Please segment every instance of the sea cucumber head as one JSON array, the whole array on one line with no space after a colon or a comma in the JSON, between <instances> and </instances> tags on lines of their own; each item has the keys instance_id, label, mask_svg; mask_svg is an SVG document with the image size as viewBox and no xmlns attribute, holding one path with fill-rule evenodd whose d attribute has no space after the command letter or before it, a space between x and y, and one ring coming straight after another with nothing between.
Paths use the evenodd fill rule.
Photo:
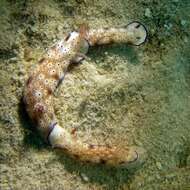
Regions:
<instances>
[{"instance_id":1,"label":"sea cucumber head","mask_svg":"<svg viewBox=\"0 0 190 190\"><path fill-rule=\"evenodd\" d=\"M147 37L147 30L145 26L142 23L135 21L133 22L132 22L126 26L126 29L129 35L130 33L131 37L131 40L132 38L131 42L133 45L137 45L138 46L142 44L146 41Z\"/></svg>"},{"instance_id":2,"label":"sea cucumber head","mask_svg":"<svg viewBox=\"0 0 190 190\"><path fill-rule=\"evenodd\" d=\"M69 33L67 37L65 38L64 43L61 43L59 47L59 51L62 53L66 53L65 54L73 52L77 46L78 41L80 37L79 33L75 31L74 31L70 33Z\"/></svg>"}]
</instances>

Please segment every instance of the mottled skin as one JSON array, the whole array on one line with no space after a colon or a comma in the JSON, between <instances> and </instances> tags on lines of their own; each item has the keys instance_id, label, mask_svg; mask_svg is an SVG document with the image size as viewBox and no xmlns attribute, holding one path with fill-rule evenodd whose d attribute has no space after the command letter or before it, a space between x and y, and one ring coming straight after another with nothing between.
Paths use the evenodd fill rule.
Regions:
<instances>
[{"instance_id":1,"label":"mottled skin","mask_svg":"<svg viewBox=\"0 0 190 190\"><path fill-rule=\"evenodd\" d=\"M76 139L74 135L58 125L56 117L54 113L52 95L55 90L64 76L67 69L70 64L82 61L87 53L89 46L112 43L129 43L135 45L139 45L145 41L146 37L146 31L143 25L137 22L133 22L126 27L105 29L91 30L86 27L81 27L80 32L71 32L65 39L58 42L47 51L39 62L34 71L30 75L26 83L24 93L24 100L28 114L33 121L43 137L53 146L51 147L59 148L73 157L83 161L95 163L100 163L115 166L126 166L136 165L143 162L145 157L145 151L141 148L133 146L127 147L103 146L84 143Z\"/></svg>"}]
</instances>

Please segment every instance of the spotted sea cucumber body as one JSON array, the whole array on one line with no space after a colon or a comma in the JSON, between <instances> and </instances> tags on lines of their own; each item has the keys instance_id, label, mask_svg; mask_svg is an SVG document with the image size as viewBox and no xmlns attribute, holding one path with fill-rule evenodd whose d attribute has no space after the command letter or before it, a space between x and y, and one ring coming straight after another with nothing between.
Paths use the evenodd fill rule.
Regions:
<instances>
[{"instance_id":1,"label":"spotted sea cucumber body","mask_svg":"<svg viewBox=\"0 0 190 190\"><path fill-rule=\"evenodd\" d=\"M105 44L113 42L117 43L126 42L138 45L146 39L146 30L140 23L136 22L131 24L128 28L121 28L101 29L95 30L83 29L79 32L72 32L63 40L59 41L51 47L49 49L44 55L30 75L26 83L24 91L24 100L28 114L42 135L53 147L60 148L73 157L81 160L96 163L101 163L115 166L119 165L126 166L144 161L145 151L141 148L133 146L126 147L104 146L90 144L82 142L73 137L74 136L60 126L57 122L53 107L53 93L63 78L68 67L71 63L75 63L81 61L85 58L84 54L88 52L88 47L98 44Z\"/></svg>"},{"instance_id":2,"label":"spotted sea cucumber body","mask_svg":"<svg viewBox=\"0 0 190 190\"><path fill-rule=\"evenodd\" d=\"M28 80L26 84L27 85L27 89L24 96L25 97L26 107L29 114L29 115L36 125L40 131L44 136L47 136L50 131L47 130L47 127L52 125L55 121L55 119L52 102L52 94L54 91L59 81L59 80L63 74L61 70L60 66L56 66L49 62L48 59L44 59L43 62L38 65L36 69L31 75Z\"/></svg>"},{"instance_id":3,"label":"spotted sea cucumber body","mask_svg":"<svg viewBox=\"0 0 190 190\"><path fill-rule=\"evenodd\" d=\"M39 61L34 71L30 75L26 83L26 87L24 93L24 100L26 104L26 108L29 115L34 122L41 133L46 139L53 128L52 127L56 122L55 115L53 109L52 93L53 93L58 85L60 80L62 79L67 68L74 56L76 49L75 50L76 45L72 47L73 43L80 43L70 38L69 44L65 45L63 39L55 44L45 53L43 58ZM74 37L80 34L73 32Z\"/></svg>"}]
</instances>

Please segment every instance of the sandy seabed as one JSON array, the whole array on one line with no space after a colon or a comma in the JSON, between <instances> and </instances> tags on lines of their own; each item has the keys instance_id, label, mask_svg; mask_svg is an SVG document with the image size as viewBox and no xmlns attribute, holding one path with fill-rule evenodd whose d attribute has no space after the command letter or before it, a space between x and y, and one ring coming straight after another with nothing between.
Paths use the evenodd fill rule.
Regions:
<instances>
[{"instance_id":1,"label":"sandy seabed","mask_svg":"<svg viewBox=\"0 0 190 190\"><path fill-rule=\"evenodd\" d=\"M162 0L158 1L152 0L133 1L127 0L46 0L19 0L0 0L0 7L0 190L7 190L59 190L157 190L190 190L190 53L190 2L186 0ZM44 50L50 46L56 39L61 39L64 33L78 28L83 22L94 28L125 25L134 20L138 20L144 23L147 27L149 34L147 43L139 47L133 47L125 45L111 45L92 48L88 55L89 59L84 61L81 65L75 67L68 73L64 82L56 92L55 97L55 110L61 125L69 130L76 128L78 135L82 140L97 143L117 144L121 146L134 145L142 146L147 150L148 158L143 166L135 170L118 169L79 163L63 154L52 149L41 139L31 123L25 112L21 101L24 84L28 73L38 61Z\"/></svg>"}]
</instances>

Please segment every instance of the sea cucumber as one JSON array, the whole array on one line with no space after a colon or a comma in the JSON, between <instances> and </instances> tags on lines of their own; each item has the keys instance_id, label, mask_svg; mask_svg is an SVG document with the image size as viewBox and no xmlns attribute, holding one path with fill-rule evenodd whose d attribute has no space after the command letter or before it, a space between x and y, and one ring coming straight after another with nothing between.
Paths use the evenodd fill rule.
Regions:
<instances>
[{"instance_id":1,"label":"sea cucumber","mask_svg":"<svg viewBox=\"0 0 190 190\"><path fill-rule=\"evenodd\" d=\"M73 157L82 161L105 164L113 166L123 166L125 167L144 162L146 152L143 148L135 146L122 147L98 145L84 143L75 138L72 133L69 132L60 126L57 122L53 107L53 93L63 79L69 65L75 63L81 62L85 58L85 54L87 53L90 46L113 43L126 43L134 45L139 45L145 42L147 35L146 27L138 22L133 22L124 27L113 28L91 29L83 25L78 31L74 31L70 33L63 39L54 44L43 56L38 63L35 69L31 73L26 83L23 98L28 114L42 136L50 143L52 147L61 149L66 153Z\"/></svg>"}]
</instances>

